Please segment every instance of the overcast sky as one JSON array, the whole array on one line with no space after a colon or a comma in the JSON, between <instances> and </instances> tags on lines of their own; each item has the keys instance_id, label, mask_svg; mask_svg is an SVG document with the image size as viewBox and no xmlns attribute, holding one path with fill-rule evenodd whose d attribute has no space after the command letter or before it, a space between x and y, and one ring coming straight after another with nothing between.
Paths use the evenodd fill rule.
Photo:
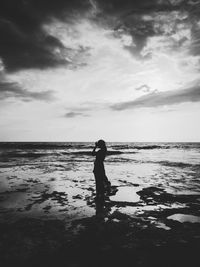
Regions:
<instances>
[{"instance_id":1,"label":"overcast sky","mask_svg":"<svg viewBox=\"0 0 200 267\"><path fill-rule=\"evenodd\" d=\"M100 138L110 141L200 141L200 6L200 0L96 0L17 0L1 0L0 7L0 141L95 141Z\"/></svg>"}]
</instances>

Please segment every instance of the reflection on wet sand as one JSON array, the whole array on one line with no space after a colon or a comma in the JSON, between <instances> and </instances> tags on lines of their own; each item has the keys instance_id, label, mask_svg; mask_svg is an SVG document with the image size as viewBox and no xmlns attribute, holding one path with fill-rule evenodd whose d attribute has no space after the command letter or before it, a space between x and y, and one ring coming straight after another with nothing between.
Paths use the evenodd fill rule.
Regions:
<instances>
[{"instance_id":1,"label":"reflection on wet sand","mask_svg":"<svg viewBox=\"0 0 200 267\"><path fill-rule=\"evenodd\" d=\"M200 223L200 217L198 216L183 214L174 214L170 216L167 219L178 221L182 223L186 222L193 223Z\"/></svg>"},{"instance_id":2,"label":"reflection on wet sand","mask_svg":"<svg viewBox=\"0 0 200 267\"><path fill-rule=\"evenodd\" d=\"M176 256L182 254L190 259L200 243L200 211L200 182L199 178L200 168L189 160L184 165L177 162L182 152L178 151L176 156L173 160L173 164L169 161L172 154L169 149L163 152L154 147L153 152L147 149L139 152L110 155L105 163L107 173L112 185L111 193L103 198L96 198L95 191L95 184L92 172L92 160L87 153L71 154L62 149L45 153L41 151L37 152L37 156L33 157L34 151L26 158L22 152L19 158L4 156L0 171L0 249L4 249L0 256L0 261L13 261L11 265L22 262L28 267L27 259L33 258L34 266L38 265L37 258L45 260L43 266L62 266L61 261L69 262L69 266L96 266L95 256L102 259L98 266L128 266L128 259L135 266L149 267L149 261L154 266L173 266L169 259L175 257L177 261L175 266L183 266L187 259L185 257L179 265L180 257ZM183 253L185 248L187 244L187 253Z\"/></svg>"},{"instance_id":3,"label":"reflection on wet sand","mask_svg":"<svg viewBox=\"0 0 200 267\"><path fill-rule=\"evenodd\" d=\"M104 219L108 214L109 210L107 206L106 208L106 202L109 201L109 197L108 196L105 200L105 197L100 197L102 198L96 198L95 201L96 217L100 219Z\"/></svg>"}]
</instances>

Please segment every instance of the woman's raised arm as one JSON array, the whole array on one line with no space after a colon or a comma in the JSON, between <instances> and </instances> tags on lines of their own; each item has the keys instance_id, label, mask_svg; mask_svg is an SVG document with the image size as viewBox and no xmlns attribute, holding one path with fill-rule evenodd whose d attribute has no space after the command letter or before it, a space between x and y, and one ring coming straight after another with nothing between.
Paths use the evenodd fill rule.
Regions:
<instances>
[{"instance_id":1,"label":"woman's raised arm","mask_svg":"<svg viewBox=\"0 0 200 267\"><path fill-rule=\"evenodd\" d=\"M96 156L96 151L95 151L97 147L97 143L95 141L95 145L93 149L92 154L94 156Z\"/></svg>"}]
</instances>

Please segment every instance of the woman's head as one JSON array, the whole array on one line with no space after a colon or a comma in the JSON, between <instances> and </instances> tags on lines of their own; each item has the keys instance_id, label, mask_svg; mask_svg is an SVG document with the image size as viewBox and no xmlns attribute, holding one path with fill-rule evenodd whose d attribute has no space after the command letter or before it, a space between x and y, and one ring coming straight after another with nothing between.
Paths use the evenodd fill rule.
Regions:
<instances>
[{"instance_id":1,"label":"woman's head","mask_svg":"<svg viewBox=\"0 0 200 267\"><path fill-rule=\"evenodd\" d=\"M104 140L101 139L97 141L97 146L100 148L106 148L106 144Z\"/></svg>"}]
</instances>

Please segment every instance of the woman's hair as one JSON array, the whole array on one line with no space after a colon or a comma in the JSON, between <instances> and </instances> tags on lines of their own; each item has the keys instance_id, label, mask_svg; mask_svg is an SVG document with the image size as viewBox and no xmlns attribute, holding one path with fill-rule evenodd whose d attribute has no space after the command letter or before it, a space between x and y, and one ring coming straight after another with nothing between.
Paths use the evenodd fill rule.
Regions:
<instances>
[{"instance_id":1,"label":"woman's hair","mask_svg":"<svg viewBox=\"0 0 200 267\"><path fill-rule=\"evenodd\" d=\"M104 140L100 139L100 141L99 139L97 143L100 148L105 148L106 150L106 144Z\"/></svg>"}]
</instances>

